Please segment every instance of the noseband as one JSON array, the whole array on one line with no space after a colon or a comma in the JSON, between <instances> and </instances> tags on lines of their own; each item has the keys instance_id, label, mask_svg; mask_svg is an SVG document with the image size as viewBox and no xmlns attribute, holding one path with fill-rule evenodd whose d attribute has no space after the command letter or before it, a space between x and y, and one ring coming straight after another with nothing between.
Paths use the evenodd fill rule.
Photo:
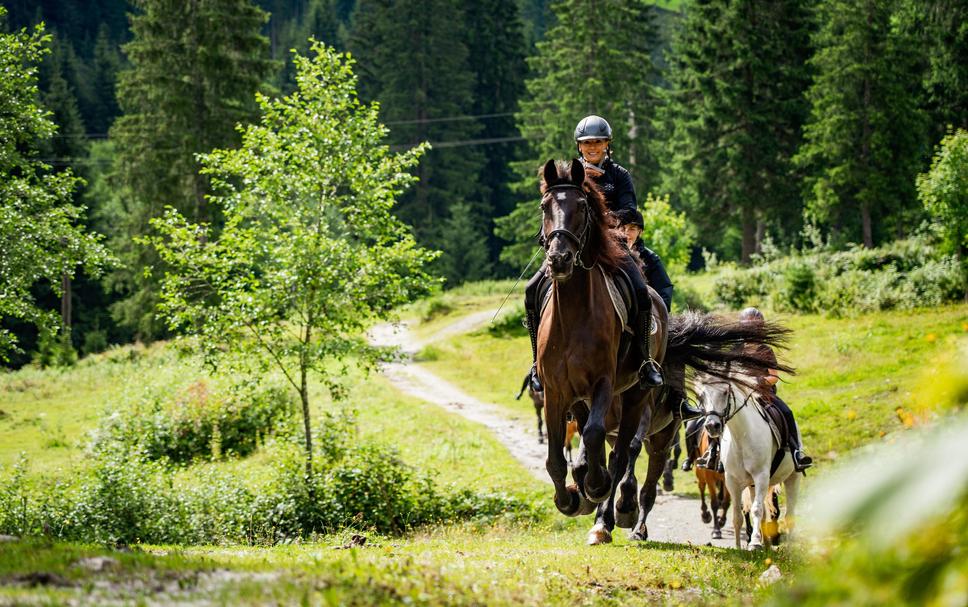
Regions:
<instances>
[{"instance_id":1,"label":"noseband","mask_svg":"<svg viewBox=\"0 0 968 607\"><path fill-rule=\"evenodd\" d=\"M590 269L590 266L586 266L582 259L582 255L583 249L587 241L591 220L591 216L587 196L582 188L574 184L567 183L550 186L545 193L546 196L556 191L573 189L578 191L580 195L579 204L584 215L584 223L579 237L572 232L564 228L555 229L546 236L542 238L542 245L547 252L552 240L559 235L563 235L576 243L577 247L575 264L580 268L585 269Z\"/></svg>"}]
</instances>

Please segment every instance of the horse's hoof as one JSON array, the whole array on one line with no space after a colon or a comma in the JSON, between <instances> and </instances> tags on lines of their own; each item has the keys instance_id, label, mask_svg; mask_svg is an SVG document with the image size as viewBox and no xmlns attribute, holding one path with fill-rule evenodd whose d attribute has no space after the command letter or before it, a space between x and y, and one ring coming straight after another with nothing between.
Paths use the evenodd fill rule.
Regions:
<instances>
[{"instance_id":1,"label":"horse's hoof","mask_svg":"<svg viewBox=\"0 0 968 607\"><path fill-rule=\"evenodd\" d=\"M701 518L702 522L707 524L711 522L712 520L712 515L707 511L705 511L701 513Z\"/></svg>"},{"instance_id":2,"label":"horse's hoof","mask_svg":"<svg viewBox=\"0 0 968 607\"><path fill-rule=\"evenodd\" d=\"M643 526L637 529L629 535L629 541L641 541L643 542L648 540L648 534L647 527Z\"/></svg>"},{"instance_id":3,"label":"horse's hoof","mask_svg":"<svg viewBox=\"0 0 968 607\"><path fill-rule=\"evenodd\" d=\"M755 551L762 550L763 548L763 544L761 543L751 543L747 545L747 550L752 552Z\"/></svg>"},{"instance_id":4,"label":"horse's hoof","mask_svg":"<svg viewBox=\"0 0 968 607\"><path fill-rule=\"evenodd\" d=\"M664 491L669 493L673 492L674 488L674 483L671 479L667 481L663 481L663 489Z\"/></svg>"},{"instance_id":5,"label":"horse's hoof","mask_svg":"<svg viewBox=\"0 0 968 607\"><path fill-rule=\"evenodd\" d=\"M596 511L598 507L596 503L589 500L583 497L581 497L579 510L577 515L585 515L590 514Z\"/></svg>"},{"instance_id":6,"label":"horse's hoof","mask_svg":"<svg viewBox=\"0 0 968 607\"><path fill-rule=\"evenodd\" d=\"M711 534L711 538L714 539L722 539L722 534L720 530L716 529L714 529Z\"/></svg>"},{"instance_id":7,"label":"horse's hoof","mask_svg":"<svg viewBox=\"0 0 968 607\"><path fill-rule=\"evenodd\" d=\"M601 503L607 500L611 494L611 479L606 475L602 486L598 487L590 486L586 479L585 488L585 494L588 499L595 503Z\"/></svg>"},{"instance_id":8,"label":"horse's hoof","mask_svg":"<svg viewBox=\"0 0 968 607\"><path fill-rule=\"evenodd\" d=\"M622 513L616 505L614 515L615 521L615 525L620 528L627 529L633 528L638 518L638 512L637 507L632 509L632 511Z\"/></svg>"},{"instance_id":9,"label":"horse's hoof","mask_svg":"<svg viewBox=\"0 0 968 607\"><path fill-rule=\"evenodd\" d=\"M569 503L563 506L555 499L556 508L563 514L570 517L577 515L580 509L581 503L581 498L579 495L576 487L573 485L567 488L567 492L569 497Z\"/></svg>"},{"instance_id":10,"label":"horse's hoof","mask_svg":"<svg viewBox=\"0 0 968 607\"><path fill-rule=\"evenodd\" d=\"M589 532L587 540L587 545L598 545L610 543L612 542L612 535L603 524L599 523L594 526Z\"/></svg>"}]
</instances>

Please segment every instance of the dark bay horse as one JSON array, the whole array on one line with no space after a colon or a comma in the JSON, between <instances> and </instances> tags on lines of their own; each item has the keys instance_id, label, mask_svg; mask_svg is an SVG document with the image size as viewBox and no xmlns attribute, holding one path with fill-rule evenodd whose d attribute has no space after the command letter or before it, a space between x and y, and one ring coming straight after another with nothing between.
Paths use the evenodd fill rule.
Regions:
<instances>
[{"instance_id":1,"label":"dark bay horse","mask_svg":"<svg viewBox=\"0 0 968 607\"><path fill-rule=\"evenodd\" d=\"M677 409L685 397L685 367L715 374L719 365L730 361L734 367L762 368L767 362L739 346L746 342L779 345L788 331L772 323L743 324L696 314L674 317L671 327L663 300L652 290L654 323L650 352L666 371L666 385L658 389L640 390L637 373L642 358L637 347L623 347L622 326L608 294L605 275L617 272L627 252L620 242L602 196L577 159L568 166L549 161L543 166L541 187L546 273L553 279L549 300L538 327L537 370L544 384L548 457L546 466L555 488L555 507L568 516L591 513L599 503L596 524L589 536L589 543L609 542L617 519L625 528L638 518L632 538L648 539L645 521L656 497L656 483L663 470L681 420ZM577 421L582 444L572 473L575 484L566 485L567 465L563 452L567 415L569 410ZM636 502L635 459L644 444L650 456L648 475ZM606 468L605 440L614 447Z\"/></svg>"}]
</instances>

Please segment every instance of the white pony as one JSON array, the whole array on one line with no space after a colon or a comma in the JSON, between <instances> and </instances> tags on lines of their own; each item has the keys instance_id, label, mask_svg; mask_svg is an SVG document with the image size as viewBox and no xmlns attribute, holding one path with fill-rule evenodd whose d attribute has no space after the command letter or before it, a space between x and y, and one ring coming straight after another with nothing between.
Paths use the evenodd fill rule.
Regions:
<instances>
[{"instance_id":1,"label":"white pony","mask_svg":"<svg viewBox=\"0 0 968 607\"><path fill-rule=\"evenodd\" d=\"M763 548L762 525L765 517L770 522L770 514L764 503L770 487L783 482L786 496L786 509L784 520L787 531L791 530L801 475L795 471L792 455L787 450L774 474L770 474L771 464L780 447L768 423L760 394L741 384L745 379L738 376L736 382L728 382L703 374L697 378L696 387L700 403L706 415L705 428L711 437L721 437L721 457L725 470L725 483L730 496L740 496L746 488L753 487L751 533L748 550ZM737 548L741 547L741 532L743 521L742 508L736 507L733 511L733 524ZM746 377L748 384L753 381Z\"/></svg>"}]
</instances>

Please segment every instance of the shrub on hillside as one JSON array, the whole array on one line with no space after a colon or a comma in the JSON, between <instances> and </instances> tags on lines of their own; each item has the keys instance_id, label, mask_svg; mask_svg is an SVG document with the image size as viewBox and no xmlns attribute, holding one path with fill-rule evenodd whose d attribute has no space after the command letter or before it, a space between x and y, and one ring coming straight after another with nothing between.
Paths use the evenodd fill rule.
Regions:
<instances>
[{"instance_id":1,"label":"shrub on hillside","mask_svg":"<svg viewBox=\"0 0 968 607\"><path fill-rule=\"evenodd\" d=\"M802 312L821 311L835 315L899 308L903 309L938 305L957 301L965 291L965 280L954 257L939 253L930 234L893 243L872 250L856 247L843 251L833 252L820 248L787 257L777 258L757 266L744 269L731 268L724 271L715 282L714 293L718 302L734 309L750 305L770 305L776 309Z\"/></svg>"},{"instance_id":2,"label":"shrub on hillside","mask_svg":"<svg viewBox=\"0 0 968 607\"><path fill-rule=\"evenodd\" d=\"M114 441L138 450L149 460L167 459L177 463L188 462L198 458L218 459L225 455L245 456L253 452L265 438L291 419L295 411L293 398L290 391L284 387L268 387L243 383L227 388L212 387L208 381L200 380L172 397L166 394L157 394L127 411L116 412L105 420L99 433L99 441Z\"/></svg>"}]
</instances>

